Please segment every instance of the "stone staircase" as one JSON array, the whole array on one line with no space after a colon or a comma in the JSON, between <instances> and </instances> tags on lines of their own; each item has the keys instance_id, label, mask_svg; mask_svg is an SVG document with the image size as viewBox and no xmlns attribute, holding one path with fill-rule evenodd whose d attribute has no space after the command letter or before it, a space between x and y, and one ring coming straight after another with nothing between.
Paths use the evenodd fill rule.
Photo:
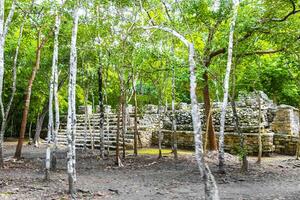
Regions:
<instances>
[{"instance_id":1,"label":"stone staircase","mask_svg":"<svg viewBox=\"0 0 300 200\"><path fill-rule=\"evenodd\" d=\"M77 114L76 135L75 134L76 144L76 148L82 148L86 145L87 148L96 149L100 149L100 126L99 128L100 114L98 113L90 113L89 116L89 120L85 124L85 114ZM117 114L113 113L105 113L104 118L104 146L107 151L111 151L115 150L116 146L117 122ZM67 145L66 125L66 117L63 117L57 139L58 139L58 144L63 145ZM133 145L134 131L133 123L127 123L127 131L125 136L125 140L126 148L132 148ZM120 149L122 149L122 118L120 118L120 140L119 138ZM133 116L129 115L129 118L131 122Z\"/></svg>"}]
</instances>

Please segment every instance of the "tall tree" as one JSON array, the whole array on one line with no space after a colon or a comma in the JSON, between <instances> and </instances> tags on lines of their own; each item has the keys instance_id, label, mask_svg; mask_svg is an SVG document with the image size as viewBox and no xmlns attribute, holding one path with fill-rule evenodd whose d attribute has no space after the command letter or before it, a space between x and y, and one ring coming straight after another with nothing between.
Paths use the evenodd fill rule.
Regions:
<instances>
[{"instance_id":1,"label":"tall tree","mask_svg":"<svg viewBox=\"0 0 300 200\"><path fill-rule=\"evenodd\" d=\"M120 153L119 149L120 145L119 143L120 137L120 117L122 110L122 104L121 106L122 99L122 95L120 95L119 100L118 110L117 117L117 125L116 142L116 153L115 157L116 155L115 164L120 167L124 166L123 165L122 162L120 158Z\"/></svg>"},{"instance_id":2,"label":"tall tree","mask_svg":"<svg viewBox=\"0 0 300 200\"><path fill-rule=\"evenodd\" d=\"M196 77L195 68L196 68L194 44L188 41L184 36L173 30L165 27L155 26L151 26L149 27L142 27L145 29L158 29L167 32L171 34L177 38L188 48L189 56L188 55L189 61L190 83L190 96L192 109L191 110L195 142L195 155L199 169L201 175L203 179L205 188L205 199L210 200L219 200L219 193L217 185L213 175L210 170L208 165L205 162L204 156L202 136L201 129L201 124L198 106L196 91L197 84L196 81Z\"/></svg>"},{"instance_id":3,"label":"tall tree","mask_svg":"<svg viewBox=\"0 0 300 200\"><path fill-rule=\"evenodd\" d=\"M100 60L100 54L99 56L99 61L98 78L98 86L99 102L100 120L99 119L100 137L100 154L101 158L104 158L104 106L103 89L103 66Z\"/></svg>"},{"instance_id":4,"label":"tall tree","mask_svg":"<svg viewBox=\"0 0 300 200\"><path fill-rule=\"evenodd\" d=\"M174 159L178 159L177 146L177 136L176 125L176 121L175 104L175 75L176 75L175 71L175 67L173 65L172 70L172 135L173 147Z\"/></svg>"},{"instance_id":5,"label":"tall tree","mask_svg":"<svg viewBox=\"0 0 300 200\"><path fill-rule=\"evenodd\" d=\"M137 87L137 80L138 76L133 74L135 73L133 71L132 74L133 72L132 83L133 92L134 102L134 155L137 156L138 154L137 144L138 140L138 118L137 114L138 112L137 113L138 108L137 97L137 93L136 89L137 91L136 85Z\"/></svg>"},{"instance_id":6,"label":"tall tree","mask_svg":"<svg viewBox=\"0 0 300 200\"><path fill-rule=\"evenodd\" d=\"M58 10L58 4L55 9L56 15L55 15L54 38L53 54L52 63L52 68L50 80L49 91L49 108L48 115L49 113L48 122L47 143L46 158L46 162L45 179L49 179L50 164L52 163L52 167L56 169L56 154L55 152L57 148L57 135L59 127L59 106L57 90L58 90L58 71L57 67L58 63L58 57L59 41L58 41L61 19L60 14ZM50 143L52 139L54 143L54 145L53 154L51 159L51 154ZM55 123L54 125L53 106L53 101L54 99L55 117ZM60 6L62 6L64 2L64 0L62 0Z\"/></svg>"},{"instance_id":7,"label":"tall tree","mask_svg":"<svg viewBox=\"0 0 300 200\"><path fill-rule=\"evenodd\" d=\"M226 114L228 101L229 87L230 74L231 70L233 53L234 33L234 32L236 21L238 14L239 0L234 0L233 11L233 17L231 21L230 28L229 38L228 51L228 56L227 63L226 72L224 80L224 90L222 106L221 110L220 123L219 144L219 170L224 173L224 164L225 160L224 153L224 140L225 120L225 116Z\"/></svg>"},{"instance_id":8,"label":"tall tree","mask_svg":"<svg viewBox=\"0 0 300 200\"><path fill-rule=\"evenodd\" d=\"M57 137L60 125L60 117L59 102L58 95L59 85L58 80L59 76L58 69L58 61L59 41L59 36L61 21L61 14L59 11L58 6L63 6L65 2L65 0L61 0L59 5L57 5L56 10L55 22L54 33L54 39L53 56L52 60L53 76L53 94L55 118L55 122L53 126L53 133L54 147L51 162L52 166L52 170L56 168L56 160L57 142L58 144Z\"/></svg>"},{"instance_id":9,"label":"tall tree","mask_svg":"<svg viewBox=\"0 0 300 200\"><path fill-rule=\"evenodd\" d=\"M4 71L4 1L0 1L0 96L1 116L2 120L4 118L4 114L2 98L3 85ZM1 158L0 163L1 167L3 167L3 157L2 153L3 145L3 139L4 135L1 134L0 143Z\"/></svg>"},{"instance_id":10,"label":"tall tree","mask_svg":"<svg viewBox=\"0 0 300 200\"><path fill-rule=\"evenodd\" d=\"M7 108L4 108L2 92L3 92L4 67L4 57L5 39L15 11L15 8L16 0L13 0L12 3L10 11L4 25L4 1L0 1L0 106L2 122L1 121L0 140L0 168L2 168L4 164L3 161L3 145L4 135L7 124L7 120L10 110L16 91L16 80L17 72L16 74L17 64L18 54L22 36L24 24L24 22L22 23L20 30L20 32L13 63L13 75L12 92L8 103L6 107ZM24 19L24 21L27 17L27 14L25 14Z\"/></svg>"},{"instance_id":11,"label":"tall tree","mask_svg":"<svg viewBox=\"0 0 300 200\"><path fill-rule=\"evenodd\" d=\"M260 164L261 164L262 150L262 127L263 129L262 125L262 121L261 104L261 99L260 92L257 92L257 96L258 108L258 132L259 130L258 137L258 154L257 163Z\"/></svg>"},{"instance_id":12,"label":"tall tree","mask_svg":"<svg viewBox=\"0 0 300 200\"><path fill-rule=\"evenodd\" d=\"M14 157L19 159L21 156L25 133L28 116L29 109L31 98L32 89L33 83L36 77L36 75L40 67L41 51L44 45L45 45L46 39L44 38L41 42L41 29L38 29L37 38L36 56L35 61L35 65L33 66L32 73L28 82L27 90L26 91L24 101L23 111L22 118L21 126L19 136L18 142L15 153Z\"/></svg>"},{"instance_id":13,"label":"tall tree","mask_svg":"<svg viewBox=\"0 0 300 200\"><path fill-rule=\"evenodd\" d=\"M69 186L69 192L73 200L76 198L75 194L76 172L75 166L76 164L76 152L75 145L76 123L76 87L77 65L77 51L76 47L77 41L78 23L79 17L79 0L77 0L73 12L73 22L71 42L70 63L70 71L68 93L68 106L67 129L67 140L68 144L67 163L68 178Z\"/></svg>"}]
</instances>

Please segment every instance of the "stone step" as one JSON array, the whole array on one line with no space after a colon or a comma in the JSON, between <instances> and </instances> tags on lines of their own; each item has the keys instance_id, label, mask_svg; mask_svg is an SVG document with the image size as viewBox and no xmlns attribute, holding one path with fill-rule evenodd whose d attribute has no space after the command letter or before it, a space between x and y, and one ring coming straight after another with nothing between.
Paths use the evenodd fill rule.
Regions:
<instances>
[{"instance_id":1,"label":"stone step","mask_svg":"<svg viewBox=\"0 0 300 200\"><path fill-rule=\"evenodd\" d=\"M82 122L77 122L76 125L79 126L83 126L87 125L88 128L89 124L87 123L86 125L85 122L80 123ZM91 128L92 127L95 126L99 126L100 123L90 123ZM67 125L66 123L62 123L61 122L60 127L66 127ZM110 126L117 126L117 123L109 123L109 127ZM104 127L106 127L108 124L106 123L104 123ZM120 123L119 126L122 127L122 123Z\"/></svg>"},{"instance_id":2,"label":"stone step","mask_svg":"<svg viewBox=\"0 0 300 200\"><path fill-rule=\"evenodd\" d=\"M104 141L105 144L114 144L116 143L116 139L114 138L108 138L111 140L107 140L107 138L105 138ZM75 137L76 144L77 143L83 142L85 141L84 137ZM60 141L67 142L67 137L58 137L57 139L60 143ZM125 138L125 143L126 143L130 144L129 143L133 142L133 139L131 139ZM100 143L100 138L94 138L94 143ZM90 143L91 141L87 139L91 139L89 138L86 139L87 143ZM119 141L119 143L122 143L122 138L120 138Z\"/></svg>"},{"instance_id":3,"label":"stone step","mask_svg":"<svg viewBox=\"0 0 300 200\"><path fill-rule=\"evenodd\" d=\"M116 136L117 135L105 135L104 138L104 140L110 139L115 140ZM132 135L126 135L125 138L126 141L128 139L129 140L134 138L134 136ZM92 136L93 139L94 137L94 140L100 140L100 136L99 135L96 135ZM57 137L58 139L63 138L67 138L67 136L65 135L58 135ZM78 138L84 138L85 136L81 134L82 135L75 135L76 140ZM87 140L91 139L91 137L90 135L88 135L86 136ZM122 138L122 136L119 137Z\"/></svg>"},{"instance_id":4,"label":"stone step","mask_svg":"<svg viewBox=\"0 0 300 200\"><path fill-rule=\"evenodd\" d=\"M108 149L115 150L116 147L113 145L104 145L105 149L110 148ZM79 143L80 144L76 143L76 147L82 147L83 149L84 145L85 144L81 143L83 144ZM66 146L68 145L67 142L60 142L60 145L64 145ZM100 148L100 145L98 144L94 144L94 146L93 144L94 148ZM90 144L88 143L85 145L89 148L91 148L92 145ZM122 150L122 145L119 146L120 150Z\"/></svg>"},{"instance_id":5,"label":"stone step","mask_svg":"<svg viewBox=\"0 0 300 200\"><path fill-rule=\"evenodd\" d=\"M84 129L77 129L76 131L76 135L78 134L82 134L84 135L85 133L89 135L89 134L100 135L100 129L95 129L90 131L90 130L85 131ZM109 134L107 133L114 134L114 136L117 132L117 130L112 130L112 129L108 131L107 130L103 130L104 135L105 134ZM65 129L60 129L59 133L57 134L60 135L65 135L67 130ZM127 130L126 134L129 135L133 135L134 133L134 131L129 129L130 130ZM119 130L120 134L122 134L122 130Z\"/></svg>"},{"instance_id":6,"label":"stone step","mask_svg":"<svg viewBox=\"0 0 300 200\"><path fill-rule=\"evenodd\" d=\"M80 132L95 133L100 133L100 128L90 129L86 129L83 127L78 127L76 130L76 132ZM117 133L118 130L116 129L112 129L106 130L108 129L103 129L103 132L106 133ZM127 134L128 133L134 134L134 129L132 128L128 128L127 130ZM67 129L63 128L59 130L59 133L63 133L64 135L66 133ZM119 129L120 133L122 133L122 129Z\"/></svg>"}]
</instances>

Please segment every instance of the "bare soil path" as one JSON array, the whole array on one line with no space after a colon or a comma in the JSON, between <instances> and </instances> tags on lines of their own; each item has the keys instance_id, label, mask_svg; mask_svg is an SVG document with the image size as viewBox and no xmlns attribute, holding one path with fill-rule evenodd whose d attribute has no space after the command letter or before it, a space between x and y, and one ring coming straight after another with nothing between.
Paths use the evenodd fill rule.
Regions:
<instances>
[{"instance_id":1,"label":"bare soil path","mask_svg":"<svg viewBox=\"0 0 300 200\"><path fill-rule=\"evenodd\" d=\"M136 158L129 156L124 162L124 167L118 168L114 166L113 157L106 160L99 159L98 152L89 151L85 153L78 149L77 168L77 179L78 199L100 199L133 200L158 200L177 199L192 200L203 199L203 188L198 170L196 164L192 155L181 155L176 162L170 156L158 161L156 156L140 156ZM296 200L300 199L300 161L296 161L293 157L275 155L270 158L263 158L261 167L255 164L255 158L250 158L250 171L245 174L241 174L239 170L239 161L235 156L227 155L227 174L217 174L216 155L212 154L208 159L212 170L216 177L220 191L221 199L231 199L236 200L241 199L262 199L260 200L287 199ZM43 163L45 147L36 148L26 145L23 150L23 159L18 161L10 159L5 163L6 167L0 171L0 199L17 199L24 200L28 199L32 200L37 199L69 199L67 192L66 157L66 150L60 149L57 170L51 173L51 181L44 182ZM5 156L8 157L13 155L16 146L11 143L6 143L5 148Z\"/></svg>"}]
</instances>

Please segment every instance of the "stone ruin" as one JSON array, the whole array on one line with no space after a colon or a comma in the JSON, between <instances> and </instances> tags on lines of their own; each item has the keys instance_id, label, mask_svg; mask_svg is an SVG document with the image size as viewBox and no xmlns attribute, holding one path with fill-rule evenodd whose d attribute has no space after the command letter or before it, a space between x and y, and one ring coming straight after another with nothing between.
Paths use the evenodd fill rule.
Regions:
<instances>
[{"instance_id":1,"label":"stone ruin","mask_svg":"<svg viewBox=\"0 0 300 200\"><path fill-rule=\"evenodd\" d=\"M236 103L237 111L239 118L240 128L245 138L245 144L248 154L253 155L257 154L258 150L259 116L258 97L260 98L262 115L261 118L262 141L263 147L263 154L268 155L275 153L294 155L296 151L299 134L299 110L291 106L283 105L278 106L271 101L264 92L252 93L246 95L240 95ZM158 142L158 129L161 125L163 136L163 146L167 147L171 147L172 123L171 119L172 113L171 109L162 108L163 118L163 122L159 124L158 106L154 105L146 105L139 114L138 119L139 141L143 147L157 146ZM194 139L191 114L190 109L190 105L185 103L179 103L176 108L175 114L178 143L178 148L187 149L193 149L194 145ZM225 151L232 153L238 153L239 149L239 136L235 131L232 108L228 104L225 125ZM106 118L105 123L105 127L109 124L110 129L105 129L105 136L106 146L114 150L116 130L116 113L107 105L105 114ZM91 116L92 130L89 131L87 140L90 147L92 144L97 148L99 145L99 130L98 123L99 113L89 113ZM132 148L133 144L134 107L129 105L127 111L129 117L127 121L128 129L126 136L125 135L127 148ZM81 114L77 115L78 120L77 129L78 146L82 146L83 135L88 131L82 126L88 126L84 124L83 117L84 109L81 107ZM220 126L220 121L221 103L216 101L213 105L213 121L217 138ZM204 107L203 103L199 103L199 111L201 115L203 133L205 133ZM60 144L66 144L64 127L63 125L59 138Z\"/></svg>"},{"instance_id":2,"label":"stone ruin","mask_svg":"<svg viewBox=\"0 0 300 200\"><path fill-rule=\"evenodd\" d=\"M240 95L236 104L240 127L241 131L245 138L245 146L247 149L248 154L253 155L257 154L258 150L259 118L258 97L259 95L261 103L261 123L263 150L263 155L269 155L274 152L283 154L294 155L296 151L299 134L299 110L291 106L283 105L278 106L269 99L265 93L259 91L258 95L254 93L247 95ZM176 116L178 144L179 148L193 148L193 137L192 118L190 112L190 105L184 103L180 103L176 112L175 118ZM239 149L240 138L238 134L235 130L233 114L230 103L227 108L225 127L225 151L232 153L238 153ZM164 145L169 146L171 145L172 122L171 121L171 111L168 111L164 120L163 126L164 140ZM216 101L213 105L213 122L216 134L218 136L220 125L221 103ZM204 122L204 104L199 103L199 106L201 115L202 127L202 131L205 132L206 126ZM152 143L157 145L158 139L157 134L154 132L152 139L153 139Z\"/></svg>"}]
</instances>

